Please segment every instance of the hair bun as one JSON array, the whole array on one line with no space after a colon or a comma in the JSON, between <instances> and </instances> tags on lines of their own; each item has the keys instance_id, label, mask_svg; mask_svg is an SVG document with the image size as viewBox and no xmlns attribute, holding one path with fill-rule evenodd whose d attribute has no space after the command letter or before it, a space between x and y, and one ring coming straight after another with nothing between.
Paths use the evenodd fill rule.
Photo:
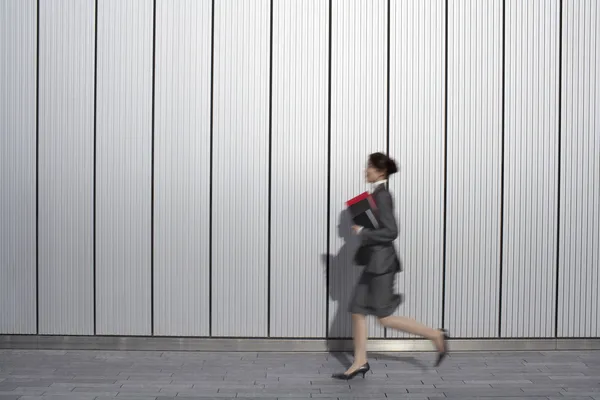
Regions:
<instances>
[{"instance_id":1,"label":"hair bun","mask_svg":"<svg viewBox=\"0 0 600 400\"><path fill-rule=\"evenodd\" d=\"M398 172L398 169L396 164L394 160L390 158L388 158L387 165L387 174L390 175L394 174L394 173Z\"/></svg>"},{"instance_id":2,"label":"hair bun","mask_svg":"<svg viewBox=\"0 0 600 400\"><path fill-rule=\"evenodd\" d=\"M377 152L369 155L368 163L370 167L372 167L381 172L384 172L388 176L397 172L398 169L394 160L390 158L387 154L381 152Z\"/></svg>"}]
</instances>

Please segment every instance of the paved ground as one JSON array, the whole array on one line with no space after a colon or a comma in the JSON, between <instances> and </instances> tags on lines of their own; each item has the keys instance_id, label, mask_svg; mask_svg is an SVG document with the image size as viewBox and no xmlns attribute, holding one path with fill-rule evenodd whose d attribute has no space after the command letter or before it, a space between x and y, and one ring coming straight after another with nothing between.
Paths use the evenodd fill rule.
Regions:
<instances>
[{"instance_id":1,"label":"paved ground","mask_svg":"<svg viewBox=\"0 0 600 400\"><path fill-rule=\"evenodd\" d=\"M430 399L449 398L465 400L474 398L547 399L600 399L600 352L549 352L453 353L439 369L432 368L433 353L371 354L372 371L364 380L360 378L346 383L329 379L331 373L342 370L340 355L316 354L154 352L0 350L0 400L65 399L189 399L266 398L377 399L382 398L405 399Z\"/></svg>"}]
</instances>

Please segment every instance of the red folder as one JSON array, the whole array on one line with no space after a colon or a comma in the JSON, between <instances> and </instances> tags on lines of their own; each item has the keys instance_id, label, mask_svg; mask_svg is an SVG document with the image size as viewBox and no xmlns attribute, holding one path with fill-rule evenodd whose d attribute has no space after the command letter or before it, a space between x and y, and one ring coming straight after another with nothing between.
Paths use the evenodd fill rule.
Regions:
<instances>
[{"instance_id":1,"label":"red folder","mask_svg":"<svg viewBox=\"0 0 600 400\"><path fill-rule=\"evenodd\" d=\"M365 192L347 201L346 204L355 225L363 226L363 227L371 229L376 229L380 226L376 216L377 208L373 198L368 192Z\"/></svg>"}]
</instances>

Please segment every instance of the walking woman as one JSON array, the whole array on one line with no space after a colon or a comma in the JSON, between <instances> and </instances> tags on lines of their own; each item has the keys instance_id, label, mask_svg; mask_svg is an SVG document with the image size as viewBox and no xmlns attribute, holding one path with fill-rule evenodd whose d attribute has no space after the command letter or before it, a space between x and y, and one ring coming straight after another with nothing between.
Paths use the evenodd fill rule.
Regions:
<instances>
[{"instance_id":1,"label":"walking woman","mask_svg":"<svg viewBox=\"0 0 600 400\"><path fill-rule=\"evenodd\" d=\"M378 213L379 228L373 230L353 225L354 232L359 236L361 245L359 252L367 254L364 270L354 290L349 309L352 314L354 349L354 362L345 373L334 374L333 378L346 380L351 379L360 374L364 377L370 369L367 359L366 347L367 336L366 315L374 315L384 327L419 335L432 341L438 352L436 366L438 366L447 354L447 336L445 331L432 329L410 318L392 315L402 301L402 296L394 293L395 275L402 270L393 243L399 234L394 213L393 199L386 186L387 178L398 171L394 161L382 153L374 153L369 156L366 172L366 180L373 185L372 194Z\"/></svg>"}]
</instances>

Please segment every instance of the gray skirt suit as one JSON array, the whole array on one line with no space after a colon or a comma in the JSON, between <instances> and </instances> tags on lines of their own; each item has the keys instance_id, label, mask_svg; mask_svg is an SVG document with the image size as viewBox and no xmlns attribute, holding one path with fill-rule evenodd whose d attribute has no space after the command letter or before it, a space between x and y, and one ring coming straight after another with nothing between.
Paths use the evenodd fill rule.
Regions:
<instances>
[{"instance_id":1,"label":"gray skirt suit","mask_svg":"<svg viewBox=\"0 0 600 400\"><path fill-rule=\"evenodd\" d=\"M372 194L377 207L377 218L379 222L379 228L374 230L363 228L358 234L360 241L360 246L355 257L355 264L364 265L364 269L351 298L349 309L350 313L365 315L373 315L380 318L390 316L402 302L403 296L394 292L396 274L402 270L400 262L393 243L398 236L398 230L394 214L393 198L384 184L379 184Z\"/></svg>"}]
</instances>

